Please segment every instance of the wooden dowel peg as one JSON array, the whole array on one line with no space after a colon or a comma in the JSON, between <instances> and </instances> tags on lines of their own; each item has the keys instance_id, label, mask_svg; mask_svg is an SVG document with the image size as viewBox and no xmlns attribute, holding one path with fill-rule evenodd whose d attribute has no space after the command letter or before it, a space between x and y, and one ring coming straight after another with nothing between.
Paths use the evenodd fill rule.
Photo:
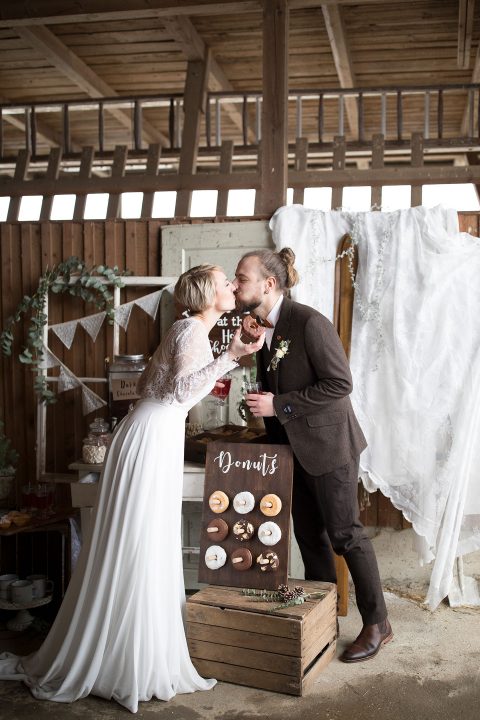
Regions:
<instances>
[{"instance_id":1,"label":"wooden dowel peg","mask_svg":"<svg viewBox=\"0 0 480 720\"><path fill-rule=\"evenodd\" d=\"M219 528L217 527L208 527L207 530L208 533L217 532L219 531Z\"/></svg>"},{"instance_id":2,"label":"wooden dowel peg","mask_svg":"<svg viewBox=\"0 0 480 720\"><path fill-rule=\"evenodd\" d=\"M234 563L234 564L243 562L243 558L241 557L236 557L232 559L232 563Z\"/></svg>"},{"instance_id":3,"label":"wooden dowel peg","mask_svg":"<svg viewBox=\"0 0 480 720\"><path fill-rule=\"evenodd\" d=\"M208 555L210 556L206 556L206 560L210 561L215 560L217 560L217 555Z\"/></svg>"}]
</instances>

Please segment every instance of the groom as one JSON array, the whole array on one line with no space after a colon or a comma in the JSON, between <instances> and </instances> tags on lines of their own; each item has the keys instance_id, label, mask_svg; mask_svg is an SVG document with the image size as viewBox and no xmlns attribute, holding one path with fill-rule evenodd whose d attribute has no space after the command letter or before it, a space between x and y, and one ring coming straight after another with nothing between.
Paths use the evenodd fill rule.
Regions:
<instances>
[{"instance_id":1,"label":"groom","mask_svg":"<svg viewBox=\"0 0 480 720\"><path fill-rule=\"evenodd\" d=\"M292 513L295 534L305 567L305 579L337 582L332 550L344 557L354 583L357 603L364 624L359 636L343 653L340 659L345 662L359 662L373 658L393 636L386 609L374 550L359 519L357 494L359 455L367 444L353 411L349 397L352 383L348 362L336 330L328 319L312 308L290 300L286 295L299 278L293 264L295 256L292 250L285 248L278 253L270 250L252 251L243 256L236 269L235 289L237 309L253 313L249 336L255 337L257 324L267 326L263 349L257 355L257 377L266 393L248 396L247 402L254 416L263 417L270 443L290 444L294 455L294 471Z\"/></svg>"}]
</instances>

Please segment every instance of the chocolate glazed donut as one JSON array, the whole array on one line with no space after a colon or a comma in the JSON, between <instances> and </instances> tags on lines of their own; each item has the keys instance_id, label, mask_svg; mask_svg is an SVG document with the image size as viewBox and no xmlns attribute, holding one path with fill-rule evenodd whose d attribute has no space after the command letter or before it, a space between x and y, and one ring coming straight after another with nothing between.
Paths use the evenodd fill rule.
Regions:
<instances>
[{"instance_id":1,"label":"chocolate glazed donut","mask_svg":"<svg viewBox=\"0 0 480 720\"><path fill-rule=\"evenodd\" d=\"M251 551L247 548L240 548L231 553L231 559L232 565L235 570L242 571L250 569L253 563L253 559Z\"/></svg>"}]
</instances>

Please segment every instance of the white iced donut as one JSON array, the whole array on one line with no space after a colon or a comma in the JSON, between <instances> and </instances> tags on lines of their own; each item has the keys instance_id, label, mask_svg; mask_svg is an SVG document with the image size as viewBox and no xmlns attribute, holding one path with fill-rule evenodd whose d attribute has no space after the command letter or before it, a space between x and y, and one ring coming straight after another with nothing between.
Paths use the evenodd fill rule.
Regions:
<instances>
[{"instance_id":1,"label":"white iced donut","mask_svg":"<svg viewBox=\"0 0 480 720\"><path fill-rule=\"evenodd\" d=\"M258 530L258 537L261 542L265 545L271 546L276 544L281 540L282 534L280 527L276 523L269 521L261 524Z\"/></svg>"},{"instance_id":2,"label":"white iced donut","mask_svg":"<svg viewBox=\"0 0 480 720\"><path fill-rule=\"evenodd\" d=\"M226 560L226 552L221 546L213 545L208 547L205 553L205 563L209 569L214 570L221 568L225 564Z\"/></svg>"},{"instance_id":3,"label":"white iced donut","mask_svg":"<svg viewBox=\"0 0 480 720\"><path fill-rule=\"evenodd\" d=\"M253 494L248 491L238 493L233 500L233 505L236 512L241 514L245 514L250 512L254 509L255 501Z\"/></svg>"}]
</instances>

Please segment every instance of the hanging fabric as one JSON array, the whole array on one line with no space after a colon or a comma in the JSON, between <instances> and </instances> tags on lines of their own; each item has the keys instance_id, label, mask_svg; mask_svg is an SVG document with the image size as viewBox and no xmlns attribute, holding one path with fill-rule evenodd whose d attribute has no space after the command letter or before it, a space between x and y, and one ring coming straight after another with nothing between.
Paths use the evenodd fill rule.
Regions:
<instances>
[{"instance_id":1,"label":"hanging fabric","mask_svg":"<svg viewBox=\"0 0 480 720\"><path fill-rule=\"evenodd\" d=\"M371 491L380 489L412 524L421 541L418 547L421 562L433 562L427 605L433 610L448 594L452 586L455 558L480 548L480 266L480 239L459 231L457 211L419 207L390 213L324 212L293 206L279 209L270 222L276 247L291 246L297 256L297 266L305 278L291 296L332 317L335 254L339 239L348 231L358 248L359 264L356 280L350 363L354 380L353 406L369 444L360 459L364 485Z\"/></svg>"}]
</instances>

